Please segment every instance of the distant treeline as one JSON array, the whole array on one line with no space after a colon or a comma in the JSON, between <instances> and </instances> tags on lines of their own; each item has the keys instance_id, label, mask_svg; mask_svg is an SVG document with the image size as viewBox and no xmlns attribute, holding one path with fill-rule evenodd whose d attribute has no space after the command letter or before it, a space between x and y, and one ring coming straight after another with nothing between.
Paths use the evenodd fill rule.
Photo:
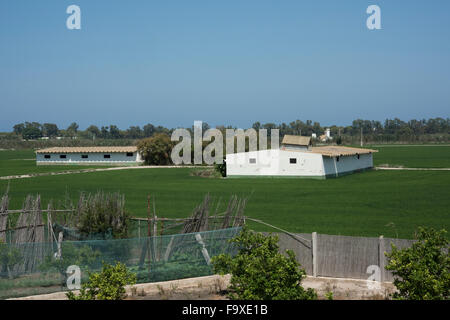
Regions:
<instances>
[{"instance_id":1,"label":"distant treeline","mask_svg":"<svg viewBox=\"0 0 450 320\"><path fill-rule=\"evenodd\" d=\"M387 119L383 122L378 121L357 119L348 126L322 126L319 122L295 120L288 124L284 123L279 124L255 122L252 126L255 130L262 129L280 129L280 138L286 134L310 136L314 133L319 138L329 128L334 139L330 142L338 141L347 144L358 144L362 138L364 143L441 143L450 141L450 118L436 118L404 121L396 119ZM158 133L163 133L170 135L174 129L154 125L149 123L142 127L138 126L131 126L125 130L121 130L115 125L97 127L93 124L84 130L79 130L78 123L72 123L69 127L62 129L55 124L50 123L27 122L14 125L12 132L0 135L0 148L22 148L66 145L70 146L93 145L115 145L136 144L136 140L150 137ZM216 126L216 128L224 130L233 126ZM207 123L203 123L204 130L211 128Z\"/></svg>"}]
</instances>

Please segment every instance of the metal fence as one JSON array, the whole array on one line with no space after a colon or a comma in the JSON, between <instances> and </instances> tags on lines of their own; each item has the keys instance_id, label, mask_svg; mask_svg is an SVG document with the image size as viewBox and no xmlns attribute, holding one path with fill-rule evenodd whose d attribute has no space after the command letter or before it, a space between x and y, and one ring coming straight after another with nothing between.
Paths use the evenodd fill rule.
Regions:
<instances>
[{"instance_id":1,"label":"metal fence","mask_svg":"<svg viewBox=\"0 0 450 320\"><path fill-rule=\"evenodd\" d=\"M295 234L277 233L279 240L280 250L284 251L287 249L293 250L296 256L297 260L305 270L308 275L317 276L343 278L362 279L366 280L374 273L374 268L369 266L378 266L380 281L387 282L393 281L393 277L392 273L386 270L387 258L384 252L391 252L391 243L400 248L410 247L414 242L413 240L386 238L356 237L331 235L319 234L315 233L309 234Z\"/></svg>"}]
</instances>

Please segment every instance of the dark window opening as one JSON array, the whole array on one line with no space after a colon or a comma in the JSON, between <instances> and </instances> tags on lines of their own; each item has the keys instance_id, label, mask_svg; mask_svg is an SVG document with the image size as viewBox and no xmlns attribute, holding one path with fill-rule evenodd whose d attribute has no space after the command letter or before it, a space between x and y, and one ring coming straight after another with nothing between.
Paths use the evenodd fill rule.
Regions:
<instances>
[{"instance_id":1,"label":"dark window opening","mask_svg":"<svg viewBox=\"0 0 450 320\"><path fill-rule=\"evenodd\" d=\"M65 159L68 157L65 155L60 155L60 159Z\"/></svg>"},{"instance_id":2,"label":"dark window opening","mask_svg":"<svg viewBox=\"0 0 450 320\"><path fill-rule=\"evenodd\" d=\"M128 157L132 157L133 155L133 153L131 152L129 152L125 155Z\"/></svg>"},{"instance_id":3,"label":"dark window opening","mask_svg":"<svg viewBox=\"0 0 450 320\"><path fill-rule=\"evenodd\" d=\"M249 161L250 164L256 164L256 158L250 158Z\"/></svg>"},{"instance_id":4,"label":"dark window opening","mask_svg":"<svg viewBox=\"0 0 450 320\"><path fill-rule=\"evenodd\" d=\"M45 160L46 159L50 159L51 157L51 155L44 155Z\"/></svg>"},{"instance_id":5,"label":"dark window opening","mask_svg":"<svg viewBox=\"0 0 450 320\"><path fill-rule=\"evenodd\" d=\"M104 158L107 159L111 158L111 155L107 154L106 155L105 153Z\"/></svg>"},{"instance_id":6,"label":"dark window opening","mask_svg":"<svg viewBox=\"0 0 450 320\"><path fill-rule=\"evenodd\" d=\"M295 158L290 158L290 164L296 164L297 163L297 159Z\"/></svg>"},{"instance_id":7,"label":"dark window opening","mask_svg":"<svg viewBox=\"0 0 450 320\"><path fill-rule=\"evenodd\" d=\"M81 155L82 160L83 159L87 159L88 157L88 155Z\"/></svg>"}]
</instances>

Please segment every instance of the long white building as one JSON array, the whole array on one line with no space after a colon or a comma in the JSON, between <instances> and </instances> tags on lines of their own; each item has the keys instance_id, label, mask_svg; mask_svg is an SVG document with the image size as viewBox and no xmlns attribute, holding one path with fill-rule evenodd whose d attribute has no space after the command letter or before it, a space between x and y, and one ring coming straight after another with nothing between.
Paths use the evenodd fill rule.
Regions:
<instances>
[{"instance_id":1,"label":"long white building","mask_svg":"<svg viewBox=\"0 0 450 320\"><path fill-rule=\"evenodd\" d=\"M37 165L77 164L96 165L136 165L142 163L143 161L138 151L136 146L113 146L109 147L58 147L36 150L36 159Z\"/></svg>"},{"instance_id":2,"label":"long white building","mask_svg":"<svg viewBox=\"0 0 450 320\"><path fill-rule=\"evenodd\" d=\"M318 178L323 179L333 177L338 177L343 175L365 170L373 167L373 153L378 150L335 146L312 147L310 137L290 136L286 135L283 140L281 148L273 150L262 150L250 152L231 154L226 154L227 177L259 176L301 177Z\"/></svg>"}]
</instances>

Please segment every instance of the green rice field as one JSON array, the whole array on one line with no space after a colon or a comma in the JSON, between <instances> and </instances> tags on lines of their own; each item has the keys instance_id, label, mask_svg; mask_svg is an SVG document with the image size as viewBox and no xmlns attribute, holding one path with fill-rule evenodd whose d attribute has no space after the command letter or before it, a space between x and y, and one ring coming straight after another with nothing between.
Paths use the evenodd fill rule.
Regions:
<instances>
[{"instance_id":1,"label":"green rice field","mask_svg":"<svg viewBox=\"0 0 450 320\"><path fill-rule=\"evenodd\" d=\"M66 193L75 200L81 191L93 192L100 190L111 192L120 191L126 195L126 208L135 216L146 216L147 194L155 196L157 215L161 217L187 217L194 207L201 202L206 193L210 193L223 209L231 194L250 197L244 215L259 219L292 232L316 232L329 234L359 236L377 236L411 238L417 226L428 226L450 230L450 171L381 171L376 170L325 180L301 179L252 178L232 179L206 178L192 175L192 169L185 168L173 169L159 168L151 169L125 170L38 177L24 179L0 180L0 192L5 191L9 182L11 200L9 209L18 209L27 194L40 194L44 207L51 199L56 203L64 198ZM448 159L440 154L449 155L450 146L422 147L381 147L374 159L376 164L385 163L415 167L450 167ZM14 167L4 169L3 165L28 154L21 151L1 151L1 177L8 171L15 174ZM251 227L260 231L276 231L252 222ZM30 166L15 168L33 170ZM33 167L38 170L53 168ZM4 153L10 153L7 160Z\"/></svg>"},{"instance_id":2,"label":"green rice field","mask_svg":"<svg viewBox=\"0 0 450 320\"><path fill-rule=\"evenodd\" d=\"M36 156L34 150L0 150L0 176L6 176L21 175L41 173L54 172L59 172L63 171L84 169L91 168L96 168L99 166L91 166L83 165L84 166L71 165L40 166L36 166ZM106 168L103 165L102 168Z\"/></svg>"}]
</instances>

